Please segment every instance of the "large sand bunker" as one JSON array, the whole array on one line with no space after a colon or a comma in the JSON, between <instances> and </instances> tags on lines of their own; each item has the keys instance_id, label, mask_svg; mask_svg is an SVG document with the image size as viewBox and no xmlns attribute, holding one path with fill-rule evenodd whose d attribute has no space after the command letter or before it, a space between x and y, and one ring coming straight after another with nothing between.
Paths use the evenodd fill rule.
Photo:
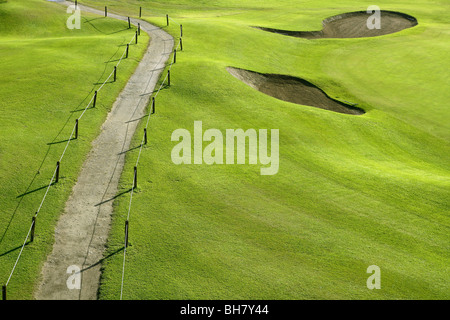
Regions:
<instances>
[{"instance_id":1,"label":"large sand bunker","mask_svg":"<svg viewBox=\"0 0 450 320\"><path fill-rule=\"evenodd\" d=\"M263 74L238 68L228 67L227 69L229 73L254 89L278 99L293 103L315 107L341 113L355 115L360 115L365 113L362 109L358 108L353 105L348 104L332 99L322 90L306 80L286 75L270 74Z\"/></svg>"},{"instance_id":2,"label":"large sand bunker","mask_svg":"<svg viewBox=\"0 0 450 320\"><path fill-rule=\"evenodd\" d=\"M327 18L322 22L323 28L321 31L291 31L260 27L256 27L263 30L276 33L291 36L309 39L326 38L349 38L372 37L394 33L409 28L416 26L418 24L417 19L409 15L398 12L381 10L380 25L380 29L369 29L367 25L367 20L371 17L371 13L367 13L366 11L360 11L341 14Z\"/></svg>"}]
</instances>

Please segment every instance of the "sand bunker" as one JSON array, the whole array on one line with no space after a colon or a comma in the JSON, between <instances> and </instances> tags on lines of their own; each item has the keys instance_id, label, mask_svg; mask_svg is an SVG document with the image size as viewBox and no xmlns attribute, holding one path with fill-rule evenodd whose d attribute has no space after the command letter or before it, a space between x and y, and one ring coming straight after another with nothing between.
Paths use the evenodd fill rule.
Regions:
<instances>
[{"instance_id":1,"label":"sand bunker","mask_svg":"<svg viewBox=\"0 0 450 320\"><path fill-rule=\"evenodd\" d=\"M348 104L332 99L322 90L306 80L286 75L270 74L263 74L238 68L228 67L227 69L230 74L242 81L251 87L261 92L281 100L298 104L310 106L346 114L359 115L366 113L362 109L358 108L353 105Z\"/></svg>"},{"instance_id":2,"label":"sand bunker","mask_svg":"<svg viewBox=\"0 0 450 320\"><path fill-rule=\"evenodd\" d=\"M322 23L324 28L320 31L291 31L260 27L257 28L270 32L291 36L309 39L328 38L349 38L372 37L394 33L409 28L416 26L418 24L417 19L409 15L397 12L381 10L381 22L380 29L369 29L367 26L367 21L371 14L364 11L346 13L327 18Z\"/></svg>"}]
</instances>

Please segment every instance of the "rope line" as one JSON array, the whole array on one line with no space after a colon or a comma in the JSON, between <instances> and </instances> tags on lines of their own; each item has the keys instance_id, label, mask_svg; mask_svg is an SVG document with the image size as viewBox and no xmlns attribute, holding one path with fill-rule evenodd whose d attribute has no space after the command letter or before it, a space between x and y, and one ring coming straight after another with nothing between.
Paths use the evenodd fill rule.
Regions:
<instances>
[{"instance_id":1,"label":"rope line","mask_svg":"<svg viewBox=\"0 0 450 320\"><path fill-rule=\"evenodd\" d=\"M30 236L30 234L34 224L34 221L33 221L30 227L26 238L25 239L15 263L12 271L6 283L6 286L8 286L10 280L17 265L20 258L29 236Z\"/></svg>"},{"instance_id":2,"label":"rope line","mask_svg":"<svg viewBox=\"0 0 450 320\"><path fill-rule=\"evenodd\" d=\"M54 174L53 175L48 186L43 198L37 211L37 213L39 213L42 207L47 195L50 188L56 175L58 168L55 168Z\"/></svg>"}]
</instances>

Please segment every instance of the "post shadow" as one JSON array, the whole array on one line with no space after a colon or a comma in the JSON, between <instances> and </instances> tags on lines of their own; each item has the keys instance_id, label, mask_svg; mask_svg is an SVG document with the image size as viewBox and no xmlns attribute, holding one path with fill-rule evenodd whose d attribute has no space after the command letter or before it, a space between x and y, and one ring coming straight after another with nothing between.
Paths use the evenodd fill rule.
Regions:
<instances>
[{"instance_id":1,"label":"post shadow","mask_svg":"<svg viewBox=\"0 0 450 320\"><path fill-rule=\"evenodd\" d=\"M104 204L111 201L115 200L117 198L121 197L123 195L128 193L132 191L131 187L130 189L127 190L120 193L109 199L101 201L102 202L98 203L95 205L96 207Z\"/></svg>"}]
</instances>

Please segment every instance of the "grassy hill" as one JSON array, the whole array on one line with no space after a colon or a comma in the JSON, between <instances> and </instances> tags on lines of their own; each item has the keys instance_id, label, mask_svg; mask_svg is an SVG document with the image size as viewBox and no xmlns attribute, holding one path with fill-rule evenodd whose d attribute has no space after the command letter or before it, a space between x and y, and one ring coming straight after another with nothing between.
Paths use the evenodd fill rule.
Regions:
<instances>
[{"instance_id":1,"label":"grassy hill","mask_svg":"<svg viewBox=\"0 0 450 320\"><path fill-rule=\"evenodd\" d=\"M0 214L0 284L4 285L9 277L31 224L31 220L41 203L58 161L66 146L76 120L90 101L94 92L107 78L133 36L135 29L128 29L127 23L89 14L81 14L81 29L70 30L66 26L66 21L69 17L65 7L59 4L40 0L18 0L0 3L0 97L0 201L2 208ZM79 125L79 138L70 142L61 165L60 182L51 187L39 213L36 224L36 236L34 242L27 244L8 285L8 299L30 299L39 278L41 267L52 247L55 223L62 211L92 141L98 133L108 111L137 64L149 39L143 34L140 43L131 47L130 56L119 65L117 82L108 81L99 93L96 108L87 109Z\"/></svg>"},{"instance_id":2,"label":"grassy hill","mask_svg":"<svg viewBox=\"0 0 450 320\"><path fill-rule=\"evenodd\" d=\"M138 189L133 196L130 219L130 246L126 252L123 299L449 299L448 250L450 175L448 157L449 151L448 62L445 57L450 45L449 22L445 15L446 1L379 1L380 9L404 12L417 18L419 26L396 33L375 38L306 40L269 33L251 27L260 26L289 30L320 30L322 19L341 13L367 9L354 1L335 2L259 1L110 1L84 0L87 4L133 15L143 6L143 18L178 35L178 24L166 28L164 14L184 25L183 49L172 69L172 86L158 95L156 115L150 120L149 142L140 156ZM202 121L204 131L215 127L224 133L226 129L280 129L280 170L275 176L260 176L260 165L174 165L171 159L172 132L182 127L193 133L194 121ZM294 76L310 81L338 100L356 103L368 113L361 116L346 115L281 101L256 91L233 77L225 70L229 66L260 72ZM139 150L129 153L121 185L121 195L116 199L114 223L99 296L103 299L118 299L120 295L123 257L123 228L129 207L133 170ZM367 269L372 264L381 268L381 290L370 290L366 288ZM140 145L143 126L133 144Z\"/></svg>"}]
</instances>

